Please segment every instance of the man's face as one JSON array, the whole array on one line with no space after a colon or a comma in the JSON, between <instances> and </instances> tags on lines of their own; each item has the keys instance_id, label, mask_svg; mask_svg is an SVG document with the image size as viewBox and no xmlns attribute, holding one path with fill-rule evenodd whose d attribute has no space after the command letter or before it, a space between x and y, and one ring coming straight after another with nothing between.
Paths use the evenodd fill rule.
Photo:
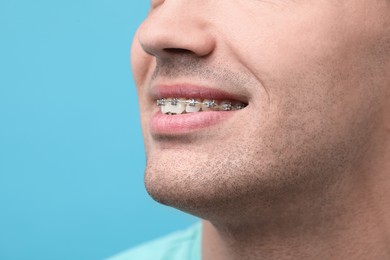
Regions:
<instances>
[{"instance_id":1,"label":"man's face","mask_svg":"<svg viewBox=\"0 0 390 260\"><path fill-rule=\"evenodd\" d=\"M160 202L206 217L214 210L238 209L234 205L248 206L265 197L269 199L286 194L312 194L337 181L360 166L368 147L376 143L383 125L389 92L390 2L386 0L274 0L269 1L249 0L171 0L159 1L153 1L150 13L136 35L132 49L132 66L138 93L147 157L145 182L149 193ZM161 114L155 100L163 98L182 98L186 100L196 99L200 102L209 99L220 103L224 100L246 104L245 108L232 111L204 111L174 115Z\"/></svg>"}]
</instances>

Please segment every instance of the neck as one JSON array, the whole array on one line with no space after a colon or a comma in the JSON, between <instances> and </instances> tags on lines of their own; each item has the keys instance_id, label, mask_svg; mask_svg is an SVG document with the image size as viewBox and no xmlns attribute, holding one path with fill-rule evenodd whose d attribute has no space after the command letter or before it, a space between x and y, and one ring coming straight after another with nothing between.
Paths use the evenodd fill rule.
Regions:
<instances>
[{"instance_id":1,"label":"neck","mask_svg":"<svg viewBox=\"0 0 390 260\"><path fill-rule=\"evenodd\" d=\"M374 167L350 174L348 180L341 181L333 187L332 191L322 191L312 196L305 195L281 196L271 204L265 204L245 210L238 208L233 210L240 216L234 219L229 214L229 219L213 218L208 221L203 221L203 260L265 259L390 259L390 209L387 205L390 194L390 184L389 180L390 162L379 158ZM390 158L385 154L382 159Z\"/></svg>"}]
</instances>

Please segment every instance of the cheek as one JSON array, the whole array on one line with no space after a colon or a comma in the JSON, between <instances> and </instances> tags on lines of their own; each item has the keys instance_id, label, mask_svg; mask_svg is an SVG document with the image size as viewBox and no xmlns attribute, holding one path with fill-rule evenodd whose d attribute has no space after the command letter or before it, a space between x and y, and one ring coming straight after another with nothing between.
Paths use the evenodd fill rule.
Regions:
<instances>
[{"instance_id":1,"label":"cheek","mask_svg":"<svg viewBox=\"0 0 390 260\"><path fill-rule=\"evenodd\" d=\"M137 32L133 40L132 46L131 49L131 65L133 76L137 89L138 93L139 92L141 87L145 84L149 71L154 68L152 68L154 60L153 56L147 54L142 48L138 40L138 32Z\"/></svg>"},{"instance_id":2,"label":"cheek","mask_svg":"<svg viewBox=\"0 0 390 260\"><path fill-rule=\"evenodd\" d=\"M330 4L301 4L295 3L284 9L274 9L259 4L260 8L256 9L257 15L248 16L241 13L235 13L236 17L228 21L228 25L224 24L224 38L228 45L229 51L238 57L254 75L263 80L265 85L269 81L290 82L298 78L303 77L305 73L317 73L312 67L322 63L323 69L331 69L330 64L341 46L345 45L342 28L338 23L338 13ZM256 23L256 28L252 25ZM239 23L233 21L241 21Z\"/></svg>"},{"instance_id":3,"label":"cheek","mask_svg":"<svg viewBox=\"0 0 390 260\"><path fill-rule=\"evenodd\" d=\"M138 97L138 101L140 110L141 120L141 124L143 131L146 152L148 152L150 144L150 138L147 129L148 120L146 119L150 117L149 112L150 114L150 100L148 100L148 97L145 92L147 91L147 83L155 67L155 58L152 56L147 54L142 48L138 40L138 32L134 37L131 49L131 67L134 81L136 86Z\"/></svg>"}]
</instances>

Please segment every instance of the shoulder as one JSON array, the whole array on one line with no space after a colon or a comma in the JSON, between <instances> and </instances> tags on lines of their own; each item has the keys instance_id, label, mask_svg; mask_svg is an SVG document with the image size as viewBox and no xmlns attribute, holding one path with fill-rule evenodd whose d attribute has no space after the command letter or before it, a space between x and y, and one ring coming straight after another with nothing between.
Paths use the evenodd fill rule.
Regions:
<instances>
[{"instance_id":1,"label":"shoulder","mask_svg":"<svg viewBox=\"0 0 390 260\"><path fill-rule=\"evenodd\" d=\"M135 260L133 259L142 260L174 260L178 259L199 260L201 259L201 223L199 222L184 230L175 232L168 235L135 247L107 259L108 260Z\"/></svg>"}]
</instances>

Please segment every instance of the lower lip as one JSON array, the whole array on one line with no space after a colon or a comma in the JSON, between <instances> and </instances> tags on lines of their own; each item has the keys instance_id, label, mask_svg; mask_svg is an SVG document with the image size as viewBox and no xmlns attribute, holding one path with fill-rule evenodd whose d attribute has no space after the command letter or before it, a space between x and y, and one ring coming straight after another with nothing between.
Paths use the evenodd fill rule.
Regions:
<instances>
[{"instance_id":1,"label":"lower lip","mask_svg":"<svg viewBox=\"0 0 390 260\"><path fill-rule=\"evenodd\" d=\"M150 122L150 127L152 134L161 135L168 135L183 134L192 132L212 126L221 123L226 120L238 111L209 111L176 115L167 115L162 113L159 111L155 113Z\"/></svg>"}]
</instances>

